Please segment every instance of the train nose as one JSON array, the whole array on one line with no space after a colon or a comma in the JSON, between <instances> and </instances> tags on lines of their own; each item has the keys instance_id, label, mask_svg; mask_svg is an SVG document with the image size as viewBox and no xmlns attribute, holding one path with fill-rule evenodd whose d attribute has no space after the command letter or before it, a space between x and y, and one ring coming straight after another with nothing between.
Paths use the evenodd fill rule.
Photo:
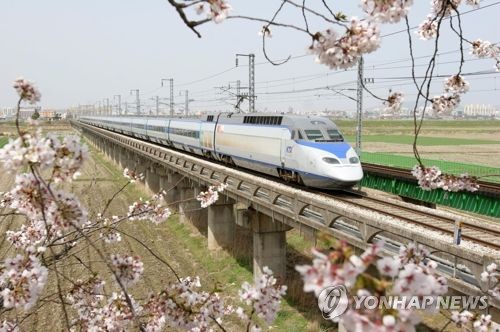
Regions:
<instances>
[{"instance_id":1,"label":"train nose","mask_svg":"<svg viewBox=\"0 0 500 332\"><path fill-rule=\"evenodd\" d=\"M329 171L331 178L337 181L342 182L347 182L351 183L360 181L363 177L363 172L361 167L358 163L357 165L345 165L333 168Z\"/></svg>"}]
</instances>

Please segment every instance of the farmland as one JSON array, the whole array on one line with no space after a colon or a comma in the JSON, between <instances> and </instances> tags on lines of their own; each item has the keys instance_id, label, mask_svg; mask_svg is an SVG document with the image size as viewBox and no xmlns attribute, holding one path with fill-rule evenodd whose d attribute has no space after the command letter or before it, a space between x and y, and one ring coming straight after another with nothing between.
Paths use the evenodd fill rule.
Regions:
<instances>
[{"instance_id":1,"label":"farmland","mask_svg":"<svg viewBox=\"0 0 500 332\"><path fill-rule=\"evenodd\" d=\"M468 173L474 175L481 176L500 173L500 121L491 120L481 120L467 121L463 120L449 121L442 121L432 120L424 122L418 141L419 149L421 156L427 165L437 165L447 172L454 173ZM378 163L392 166L409 168L416 164L412 149L414 128L412 120L368 120L363 123L362 140L362 160L366 162ZM355 144L355 129L356 125L354 121L339 120L335 121L341 129L350 143ZM489 178L490 180L500 181L500 179Z\"/></svg>"}]
</instances>

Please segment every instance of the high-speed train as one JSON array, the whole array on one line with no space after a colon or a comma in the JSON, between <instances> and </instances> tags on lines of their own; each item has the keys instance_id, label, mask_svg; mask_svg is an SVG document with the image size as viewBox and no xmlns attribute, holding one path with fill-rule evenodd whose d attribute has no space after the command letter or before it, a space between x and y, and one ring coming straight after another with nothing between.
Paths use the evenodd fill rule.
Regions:
<instances>
[{"instance_id":1,"label":"high-speed train","mask_svg":"<svg viewBox=\"0 0 500 332\"><path fill-rule=\"evenodd\" d=\"M294 182L310 187L329 189L351 187L363 178L363 173L359 158L353 148L346 142L336 125L328 118L313 116L283 115L259 113L221 113L206 116L201 119L190 119L155 117L79 117L81 122L185 151L230 164L279 177L287 181Z\"/></svg>"}]
</instances>

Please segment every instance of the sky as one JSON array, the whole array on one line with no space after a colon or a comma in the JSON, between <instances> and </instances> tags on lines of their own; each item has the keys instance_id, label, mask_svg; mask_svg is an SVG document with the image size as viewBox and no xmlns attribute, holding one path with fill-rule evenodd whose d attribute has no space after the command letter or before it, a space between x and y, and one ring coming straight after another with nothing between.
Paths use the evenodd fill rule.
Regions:
<instances>
[{"instance_id":1,"label":"sky","mask_svg":"<svg viewBox=\"0 0 500 332\"><path fill-rule=\"evenodd\" d=\"M217 24L210 22L199 27L202 38L198 37L184 25L172 7L164 0L82 0L0 0L0 42L3 50L0 60L0 107L12 107L16 102L16 95L11 86L14 79L21 76L36 82L42 93L42 107L62 109L87 104L96 106L107 98L112 105L117 102L117 95L132 108L136 98L131 89L139 89L141 101L145 110L154 107L154 97L159 95L162 109L168 109L169 86L161 87L161 79L173 77L175 106L177 110L183 109L186 89L191 101L189 107L191 111L226 111L232 109L236 98L225 91L230 84L233 93L236 80L241 80L241 87L248 87L248 73L247 58L240 58L239 67L235 67L235 53L255 53L256 107L258 111L319 111L327 109L355 110L356 69L335 71L315 62L307 50L311 42L306 34L286 29L272 28L273 37L267 40L267 53L273 59L293 58L284 65L274 66L266 61L262 52L262 39L257 35L263 23L233 19ZM389 89L405 92L405 105L410 106L416 96L408 78L410 72L407 33L396 33L405 28L402 23L382 25L382 45L377 51L365 56L365 77L374 78L374 82L368 86L377 96L386 97ZM500 30L497 23L500 12L500 1L482 0L482 9L468 13L472 7L461 5L464 36L472 41L478 38L500 43ZM500 106L499 94L500 82L499 73L467 76L472 88L462 99L462 104L490 104ZM436 74L450 75L455 73L460 59L458 39L447 28L441 39ZM245 15L269 19L280 4L280 0L232 0L233 15ZM412 31L418 75L429 60L431 42L420 40ZM463 73L492 72L495 62L490 59L481 60L473 59L466 50ZM358 0L329 0L334 12L342 11L349 16L363 17ZM417 26L430 11L429 1L415 0L409 15L411 26ZM304 26L302 12L286 5L276 21ZM309 15L308 22L312 31L324 30L334 26ZM368 109L380 106L381 102L364 93L364 107ZM442 92L442 78L436 78L431 92L438 94ZM320 1L310 1L312 7L325 13ZM191 18L204 18L187 9Z\"/></svg>"}]
</instances>

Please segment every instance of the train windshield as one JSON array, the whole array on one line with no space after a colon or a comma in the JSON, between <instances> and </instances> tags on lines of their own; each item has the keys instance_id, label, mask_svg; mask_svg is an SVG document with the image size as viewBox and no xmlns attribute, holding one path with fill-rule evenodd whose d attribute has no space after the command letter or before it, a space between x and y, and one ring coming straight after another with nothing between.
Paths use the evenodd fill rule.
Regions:
<instances>
[{"instance_id":1,"label":"train windshield","mask_svg":"<svg viewBox=\"0 0 500 332\"><path fill-rule=\"evenodd\" d=\"M340 132L336 129L327 129L327 133L330 140L336 141L339 142L343 142L344 140Z\"/></svg>"},{"instance_id":2,"label":"train windshield","mask_svg":"<svg viewBox=\"0 0 500 332\"><path fill-rule=\"evenodd\" d=\"M306 135L309 140L315 140L324 139L324 137L321 131L322 130L317 130L308 129L304 130Z\"/></svg>"}]
</instances>

